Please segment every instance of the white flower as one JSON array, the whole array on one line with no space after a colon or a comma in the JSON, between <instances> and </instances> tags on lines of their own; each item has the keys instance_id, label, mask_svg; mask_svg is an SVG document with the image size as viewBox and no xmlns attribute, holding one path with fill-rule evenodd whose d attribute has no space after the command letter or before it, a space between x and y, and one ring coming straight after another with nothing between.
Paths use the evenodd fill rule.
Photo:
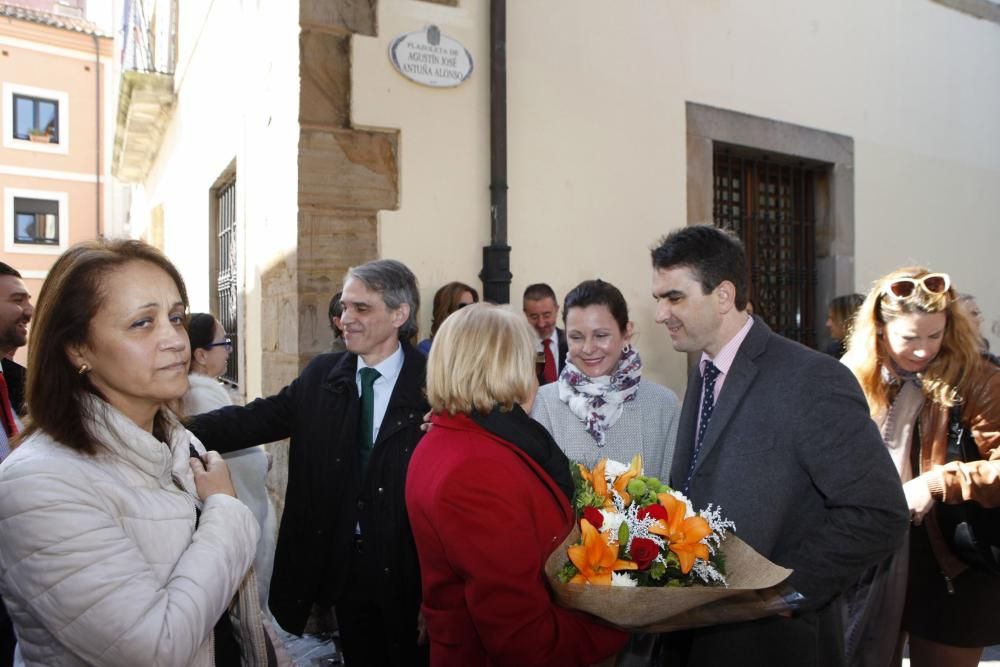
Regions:
<instances>
[{"instance_id":1,"label":"white flower","mask_svg":"<svg viewBox=\"0 0 1000 667\"><path fill-rule=\"evenodd\" d=\"M600 531L603 532L610 532L616 537L620 526L625 519L626 518L621 514L613 511L603 510L599 510L604 519Z\"/></svg>"},{"instance_id":2,"label":"white flower","mask_svg":"<svg viewBox=\"0 0 1000 667\"><path fill-rule=\"evenodd\" d=\"M605 477L610 481L612 481L625 472L629 470L629 466L623 463L609 459L605 463Z\"/></svg>"},{"instance_id":3,"label":"white flower","mask_svg":"<svg viewBox=\"0 0 1000 667\"><path fill-rule=\"evenodd\" d=\"M691 518L695 514L693 506L690 500L684 494L679 491L675 490L671 490L671 494L677 499L684 502L686 507L685 518Z\"/></svg>"},{"instance_id":4,"label":"white flower","mask_svg":"<svg viewBox=\"0 0 1000 667\"><path fill-rule=\"evenodd\" d=\"M707 521L712 532L702 542L707 544L712 554L716 553L727 533L735 530L735 525L733 521L724 518L721 512L721 508L710 503L710 504L698 514Z\"/></svg>"},{"instance_id":5,"label":"white flower","mask_svg":"<svg viewBox=\"0 0 1000 667\"><path fill-rule=\"evenodd\" d=\"M628 587L636 587L638 582L626 573L612 572L611 586Z\"/></svg>"},{"instance_id":6,"label":"white flower","mask_svg":"<svg viewBox=\"0 0 1000 667\"><path fill-rule=\"evenodd\" d=\"M720 583L729 586L724 576L709 562L698 559L693 566L692 571L697 577L707 584Z\"/></svg>"}]
</instances>

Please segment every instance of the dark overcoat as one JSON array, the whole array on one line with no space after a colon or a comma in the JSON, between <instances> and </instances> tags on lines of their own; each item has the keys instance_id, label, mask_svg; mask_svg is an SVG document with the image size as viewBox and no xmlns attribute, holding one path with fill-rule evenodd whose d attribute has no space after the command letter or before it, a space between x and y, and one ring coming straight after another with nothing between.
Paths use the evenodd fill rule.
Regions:
<instances>
[{"instance_id":1,"label":"dark overcoat","mask_svg":"<svg viewBox=\"0 0 1000 667\"><path fill-rule=\"evenodd\" d=\"M370 583L373 597L387 614L397 614L415 627L420 598L419 566L406 512L404 488L409 460L423 433L420 428L424 414L429 410L424 391L425 358L404 341L404 362L379 431L366 474L362 476L357 433L360 404L355 378L358 357L352 353L321 354L309 363L299 377L274 396L255 400L244 407L229 407L192 418L189 427L209 449L226 452L290 437L288 481L268 605L282 628L300 635L314 604L335 604L344 589L358 522L365 537L366 553L378 560L380 579Z\"/></svg>"},{"instance_id":2,"label":"dark overcoat","mask_svg":"<svg viewBox=\"0 0 1000 667\"><path fill-rule=\"evenodd\" d=\"M714 502L736 526L736 534L773 562L794 570L787 583L805 597L801 611L793 618L776 617L757 622L726 625L688 633L687 665L839 665L843 658L839 596L866 568L892 553L901 542L910 518L896 471L870 415L864 395L852 373L835 359L777 335L758 317L739 349L716 402L695 467L689 495L697 510ZM692 457L702 384L699 371L691 373L681 414L671 480L680 489Z\"/></svg>"}]
</instances>

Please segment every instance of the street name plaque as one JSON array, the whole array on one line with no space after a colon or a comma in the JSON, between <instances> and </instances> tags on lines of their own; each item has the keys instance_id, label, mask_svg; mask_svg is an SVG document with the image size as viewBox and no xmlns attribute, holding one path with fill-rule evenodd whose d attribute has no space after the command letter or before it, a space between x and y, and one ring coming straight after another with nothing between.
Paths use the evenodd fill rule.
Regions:
<instances>
[{"instance_id":1,"label":"street name plaque","mask_svg":"<svg viewBox=\"0 0 1000 667\"><path fill-rule=\"evenodd\" d=\"M443 34L437 26L431 25L424 29L401 35L392 40L389 47L389 58L394 68L402 75L418 84L439 88L454 87L459 85L469 78L473 70L473 58L465 47L456 40Z\"/></svg>"}]
</instances>

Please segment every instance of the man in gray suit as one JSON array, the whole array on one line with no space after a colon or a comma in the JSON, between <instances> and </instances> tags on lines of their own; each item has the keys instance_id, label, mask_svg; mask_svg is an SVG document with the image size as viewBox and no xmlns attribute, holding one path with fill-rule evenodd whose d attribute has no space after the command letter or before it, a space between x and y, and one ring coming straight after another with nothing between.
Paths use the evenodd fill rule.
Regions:
<instances>
[{"instance_id":1,"label":"man in gray suit","mask_svg":"<svg viewBox=\"0 0 1000 667\"><path fill-rule=\"evenodd\" d=\"M835 359L774 334L761 319L746 314L749 272L743 246L733 234L701 224L674 231L652 250L656 321L666 326L675 350L701 354L698 366L691 374L681 414L670 485L687 493L697 509L715 502L736 526L736 534L769 559L794 571L781 591L789 610L771 618L666 635L669 665L841 665L844 661L839 594L869 566L891 553L901 541L910 518L899 480L854 376Z\"/></svg>"}]
</instances>

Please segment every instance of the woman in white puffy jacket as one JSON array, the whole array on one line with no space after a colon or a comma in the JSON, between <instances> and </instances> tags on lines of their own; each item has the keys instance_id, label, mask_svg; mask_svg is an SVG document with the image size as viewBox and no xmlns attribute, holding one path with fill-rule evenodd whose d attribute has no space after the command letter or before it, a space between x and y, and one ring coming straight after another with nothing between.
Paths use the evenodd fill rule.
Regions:
<instances>
[{"instance_id":1,"label":"woman in white puffy jacket","mask_svg":"<svg viewBox=\"0 0 1000 667\"><path fill-rule=\"evenodd\" d=\"M169 665L266 664L267 652L254 590L240 590L255 551L259 528L249 509L236 499L225 463L214 451L206 454L198 441L180 425L170 408L186 393L189 351L185 323L188 298L180 275L164 256L141 241L95 241L76 245L61 256L50 271L38 299L29 345L27 396L30 417L17 447L0 466L0 586L17 634L16 665Z\"/></svg>"}]
</instances>

